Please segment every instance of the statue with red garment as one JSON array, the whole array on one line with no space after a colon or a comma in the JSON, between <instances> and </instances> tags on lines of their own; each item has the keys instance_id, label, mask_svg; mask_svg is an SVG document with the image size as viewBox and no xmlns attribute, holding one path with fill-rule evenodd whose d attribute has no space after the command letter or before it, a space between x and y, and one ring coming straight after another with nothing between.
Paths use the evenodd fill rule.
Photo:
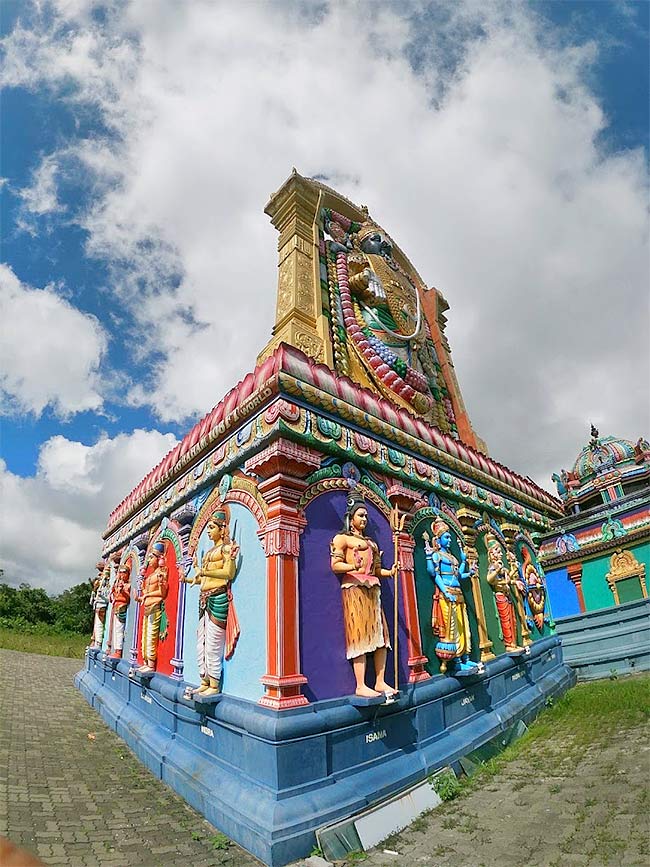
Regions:
<instances>
[{"instance_id":1,"label":"statue with red garment","mask_svg":"<svg viewBox=\"0 0 650 867\"><path fill-rule=\"evenodd\" d=\"M168 569L165 562L165 547L163 542L158 542L154 544L146 566L141 588L135 600L144 607L141 647L143 663L138 670L141 674L149 674L154 672L156 668L159 641L164 640L167 633L167 621L164 602L168 594Z\"/></svg>"},{"instance_id":2,"label":"statue with red garment","mask_svg":"<svg viewBox=\"0 0 650 867\"><path fill-rule=\"evenodd\" d=\"M501 635L507 653L518 653L524 650L517 642L517 618L516 601L514 595L517 591L515 578L504 562L504 551L497 538L489 533L486 538L488 565L486 579L494 594L494 598L501 629Z\"/></svg>"}]
</instances>

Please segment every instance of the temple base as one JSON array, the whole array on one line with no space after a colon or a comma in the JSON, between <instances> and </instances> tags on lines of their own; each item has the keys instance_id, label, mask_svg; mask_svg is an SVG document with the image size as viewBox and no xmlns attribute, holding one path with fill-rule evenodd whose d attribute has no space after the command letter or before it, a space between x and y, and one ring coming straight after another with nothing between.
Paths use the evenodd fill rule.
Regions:
<instances>
[{"instance_id":1,"label":"temple base","mask_svg":"<svg viewBox=\"0 0 650 867\"><path fill-rule=\"evenodd\" d=\"M309 854L316 842L315 830L356 814L425 779L430 773L465 756L521 719L529 722L552 696L558 696L575 682L575 674L563 663L560 640L555 636L536 642L529 655L516 662L504 655L487 664L485 676L463 685L454 676L438 677L404 687L398 701L371 706L373 713L352 704L349 696L278 712L226 694L210 706L193 709L182 698L185 684L157 674L147 676L147 687L129 676L129 662L120 659L114 672L89 657L74 681L84 696L151 771L167 783L220 830L268 865L279 866Z\"/></svg>"}]
</instances>

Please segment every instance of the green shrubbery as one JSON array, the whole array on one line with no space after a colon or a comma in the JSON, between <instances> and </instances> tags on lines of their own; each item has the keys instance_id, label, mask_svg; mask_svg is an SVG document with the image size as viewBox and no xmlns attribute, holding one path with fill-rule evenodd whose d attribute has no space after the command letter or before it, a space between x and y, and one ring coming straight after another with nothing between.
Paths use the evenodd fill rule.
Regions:
<instances>
[{"instance_id":1,"label":"green shrubbery","mask_svg":"<svg viewBox=\"0 0 650 867\"><path fill-rule=\"evenodd\" d=\"M89 582L84 582L73 587L56 596L50 596L41 588L33 588L28 584L23 583L17 588L0 582L0 628L11 629L27 634L40 635L88 635L92 632L93 612L89 604L91 589Z\"/></svg>"}]
</instances>

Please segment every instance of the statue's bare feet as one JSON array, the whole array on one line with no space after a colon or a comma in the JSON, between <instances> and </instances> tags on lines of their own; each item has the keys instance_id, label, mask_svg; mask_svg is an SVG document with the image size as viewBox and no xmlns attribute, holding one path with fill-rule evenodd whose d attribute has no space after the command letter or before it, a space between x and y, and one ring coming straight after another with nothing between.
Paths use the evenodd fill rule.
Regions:
<instances>
[{"instance_id":1,"label":"statue's bare feet","mask_svg":"<svg viewBox=\"0 0 650 867\"><path fill-rule=\"evenodd\" d=\"M375 684L375 690L386 695L394 695L398 691L389 685L384 681L377 681Z\"/></svg>"},{"instance_id":2,"label":"statue's bare feet","mask_svg":"<svg viewBox=\"0 0 650 867\"><path fill-rule=\"evenodd\" d=\"M206 693L210 688L210 684L206 682L202 682L198 689L197 688L196 692L202 695Z\"/></svg>"},{"instance_id":3,"label":"statue's bare feet","mask_svg":"<svg viewBox=\"0 0 650 867\"><path fill-rule=\"evenodd\" d=\"M204 689L197 690L203 696L210 696L219 694L219 689L211 686Z\"/></svg>"},{"instance_id":4,"label":"statue's bare feet","mask_svg":"<svg viewBox=\"0 0 650 867\"><path fill-rule=\"evenodd\" d=\"M381 694L376 691L365 685L360 687L355 690L355 695L362 697L366 697L371 698L376 697Z\"/></svg>"}]
</instances>

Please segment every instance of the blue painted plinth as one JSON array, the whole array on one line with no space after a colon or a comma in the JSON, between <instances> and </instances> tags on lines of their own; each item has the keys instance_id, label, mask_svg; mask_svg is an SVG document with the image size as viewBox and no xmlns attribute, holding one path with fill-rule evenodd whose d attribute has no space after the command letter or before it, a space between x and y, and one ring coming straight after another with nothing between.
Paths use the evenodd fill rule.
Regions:
<instances>
[{"instance_id":1,"label":"blue painted plinth","mask_svg":"<svg viewBox=\"0 0 650 867\"><path fill-rule=\"evenodd\" d=\"M609 677L613 673L620 675L650 670L650 599L641 599L624 604L556 620L557 633L561 636L565 661L575 670L580 681Z\"/></svg>"},{"instance_id":2,"label":"blue painted plinth","mask_svg":"<svg viewBox=\"0 0 650 867\"><path fill-rule=\"evenodd\" d=\"M121 659L114 671L92 655L74 681L84 696L135 753L140 760L230 838L273 867L307 856L315 844L315 830L372 806L464 756L521 719L530 721L550 696L558 696L576 681L572 670L563 663L559 638L551 637L533 644L530 655L515 661L504 655L487 664L485 676L469 682L443 675L402 689L397 702L354 707L348 698L324 701L279 713L227 695L210 707L194 709L181 698L186 685L157 674L145 685L128 678L129 663Z\"/></svg>"}]
</instances>

